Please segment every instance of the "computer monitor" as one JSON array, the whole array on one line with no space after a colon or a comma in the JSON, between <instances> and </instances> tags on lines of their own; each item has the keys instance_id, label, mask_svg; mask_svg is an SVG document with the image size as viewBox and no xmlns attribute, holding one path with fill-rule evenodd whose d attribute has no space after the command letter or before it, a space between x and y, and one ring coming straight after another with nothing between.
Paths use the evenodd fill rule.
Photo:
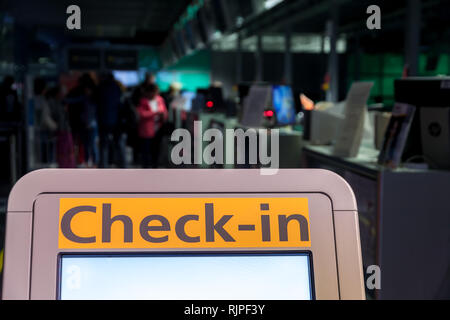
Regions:
<instances>
[{"instance_id":1,"label":"computer monitor","mask_svg":"<svg viewBox=\"0 0 450 320\"><path fill-rule=\"evenodd\" d=\"M294 124L296 120L296 110L293 97L292 89L288 86L283 86L277 85L272 87L272 94L273 106L275 110L277 121L279 125L285 125Z\"/></svg>"},{"instance_id":2,"label":"computer monitor","mask_svg":"<svg viewBox=\"0 0 450 320\"><path fill-rule=\"evenodd\" d=\"M439 155L430 154L426 155L424 150L423 139L421 127L421 121L424 113L429 111L425 109L436 108L450 108L450 77L411 77L409 78L395 80L394 86L395 88L395 101L399 103L405 103L417 107L413 121L410 128L408 138L404 150L402 158L403 161L413 161L413 159L431 159L430 165L435 165L432 159ZM450 152L442 149L448 149L448 141L449 137L442 139L443 142L441 147L435 148L444 152ZM449 126L447 120L447 127ZM440 131L445 132L445 130Z\"/></svg>"},{"instance_id":3,"label":"computer monitor","mask_svg":"<svg viewBox=\"0 0 450 320\"><path fill-rule=\"evenodd\" d=\"M197 93L195 98L193 100L193 111L198 112L206 112L210 113L219 112L227 112L227 105L224 100L223 96L223 92L221 87L208 87L210 88L197 89Z\"/></svg>"}]
</instances>

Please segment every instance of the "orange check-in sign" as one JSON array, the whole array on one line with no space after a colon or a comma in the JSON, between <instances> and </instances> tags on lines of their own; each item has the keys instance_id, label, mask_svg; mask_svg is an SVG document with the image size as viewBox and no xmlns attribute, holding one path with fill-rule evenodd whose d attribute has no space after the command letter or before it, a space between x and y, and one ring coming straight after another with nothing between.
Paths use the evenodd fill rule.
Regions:
<instances>
[{"instance_id":1,"label":"orange check-in sign","mask_svg":"<svg viewBox=\"0 0 450 320\"><path fill-rule=\"evenodd\" d=\"M311 246L309 213L307 198L61 198L59 210L59 249L120 249L129 248L137 249L160 248L227 248L290 247L295 248Z\"/></svg>"}]
</instances>

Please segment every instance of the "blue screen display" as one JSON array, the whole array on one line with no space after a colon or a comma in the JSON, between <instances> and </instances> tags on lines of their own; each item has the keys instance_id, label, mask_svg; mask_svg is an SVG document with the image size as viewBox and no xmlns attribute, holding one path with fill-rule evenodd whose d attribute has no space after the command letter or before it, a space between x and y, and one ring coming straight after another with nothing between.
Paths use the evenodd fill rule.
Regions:
<instances>
[{"instance_id":1,"label":"blue screen display","mask_svg":"<svg viewBox=\"0 0 450 320\"><path fill-rule=\"evenodd\" d=\"M158 255L132 256L92 256L62 255L60 263L60 299L67 300L125 300L129 299L146 300L311 300L313 296L309 253L294 253L292 254L202 254Z\"/></svg>"},{"instance_id":2,"label":"blue screen display","mask_svg":"<svg viewBox=\"0 0 450 320\"><path fill-rule=\"evenodd\" d=\"M272 90L273 100L273 106L275 110L277 118L278 123L288 125L286 124L291 124L295 123L296 117L296 112L294 103L292 89L288 86L273 86L273 92Z\"/></svg>"}]
</instances>

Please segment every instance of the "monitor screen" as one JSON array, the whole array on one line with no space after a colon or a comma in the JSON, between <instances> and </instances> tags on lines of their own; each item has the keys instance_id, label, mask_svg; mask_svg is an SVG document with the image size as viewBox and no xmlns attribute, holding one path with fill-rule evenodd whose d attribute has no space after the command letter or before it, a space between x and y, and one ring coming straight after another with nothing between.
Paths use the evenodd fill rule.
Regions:
<instances>
[{"instance_id":1,"label":"monitor screen","mask_svg":"<svg viewBox=\"0 0 450 320\"><path fill-rule=\"evenodd\" d=\"M140 82L139 73L138 71L113 71L114 78L124 85L124 86L129 87L137 86Z\"/></svg>"},{"instance_id":2,"label":"monitor screen","mask_svg":"<svg viewBox=\"0 0 450 320\"><path fill-rule=\"evenodd\" d=\"M450 82L450 77L411 77L407 78L394 80L395 97L394 95L395 102L409 104L414 106L418 109L409 130L408 137L402 156L402 161L408 161L412 158L417 158L418 155L424 155L424 149L422 143L421 116L422 112L420 109L430 107L449 107L450 95L450 90L448 90Z\"/></svg>"},{"instance_id":3,"label":"monitor screen","mask_svg":"<svg viewBox=\"0 0 450 320\"><path fill-rule=\"evenodd\" d=\"M222 254L181 254L96 256L66 255L61 256L60 269L59 298L63 300L124 300L128 299L141 300L303 300L314 299L313 291L310 254L306 253L277 253L273 254L251 253L224 253Z\"/></svg>"},{"instance_id":4,"label":"monitor screen","mask_svg":"<svg viewBox=\"0 0 450 320\"><path fill-rule=\"evenodd\" d=\"M273 86L273 92L272 90L273 98L273 106L275 110L277 118L278 124L291 124L295 123L296 117L296 111L294 102L293 97L292 89L288 86Z\"/></svg>"}]
</instances>

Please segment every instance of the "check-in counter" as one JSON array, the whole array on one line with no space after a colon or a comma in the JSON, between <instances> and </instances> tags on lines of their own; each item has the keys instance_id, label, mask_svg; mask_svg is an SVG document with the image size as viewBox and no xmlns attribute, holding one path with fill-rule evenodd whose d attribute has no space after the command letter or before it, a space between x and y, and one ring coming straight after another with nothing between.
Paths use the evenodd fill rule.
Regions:
<instances>
[{"instance_id":1,"label":"check-in counter","mask_svg":"<svg viewBox=\"0 0 450 320\"><path fill-rule=\"evenodd\" d=\"M450 171L403 169L389 170L377 164L378 150L362 147L357 158L343 158L334 156L330 146L306 146L302 153L302 165L306 168L320 168L330 170L340 175L353 187L358 205L363 263L365 268L377 264L381 271L381 289L368 292L378 299L450 299L450 211L449 193L450 187Z\"/></svg>"}]
</instances>

